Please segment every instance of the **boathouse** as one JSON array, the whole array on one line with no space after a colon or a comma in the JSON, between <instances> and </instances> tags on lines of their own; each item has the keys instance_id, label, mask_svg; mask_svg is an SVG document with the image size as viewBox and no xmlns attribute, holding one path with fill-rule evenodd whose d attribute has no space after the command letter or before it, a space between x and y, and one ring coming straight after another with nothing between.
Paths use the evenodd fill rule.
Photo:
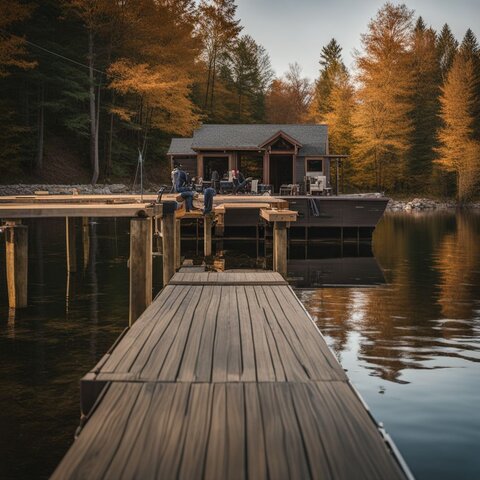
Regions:
<instances>
[{"instance_id":1,"label":"boathouse","mask_svg":"<svg viewBox=\"0 0 480 480\"><path fill-rule=\"evenodd\" d=\"M327 187L330 187L330 160L339 156L329 156L327 125L273 124L231 124L225 125L205 124L195 130L192 138L173 138L168 153L172 166L176 162L181 163L186 171L192 176L210 181L212 172L216 170L222 178L229 170L238 169L247 177L252 177L261 183L273 186L273 191L278 193L282 184L301 184L308 173L326 177Z\"/></svg>"}]
</instances>

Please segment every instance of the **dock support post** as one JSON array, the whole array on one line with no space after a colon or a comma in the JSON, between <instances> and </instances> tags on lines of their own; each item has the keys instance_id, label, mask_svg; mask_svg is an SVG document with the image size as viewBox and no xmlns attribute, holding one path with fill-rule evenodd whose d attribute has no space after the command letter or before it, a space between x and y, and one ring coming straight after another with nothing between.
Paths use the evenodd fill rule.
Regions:
<instances>
[{"instance_id":1,"label":"dock support post","mask_svg":"<svg viewBox=\"0 0 480 480\"><path fill-rule=\"evenodd\" d=\"M176 202L163 202L163 211L161 223L163 254L163 285L166 286L175 272L175 218Z\"/></svg>"},{"instance_id":2,"label":"dock support post","mask_svg":"<svg viewBox=\"0 0 480 480\"><path fill-rule=\"evenodd\" d=\"M152 225L150 217L144 218L131 218L130 229L130 287L129 310L129 324L132 325L136 320L150 304L152 300Z\"/></svg>"},{"instance_id":3,"label":"dock support post","mask_svg":"<svg viewBox=\"0 0 480 480\"><path fill-rule=\"evenodd\" d=\"M212 255L212 215L207 213L204 217L204 257L208 257Z\"/></svg>"},{"instance_id":4,"label":"dock support post","mask_svg":"<svg viewBox=\"0 0 480 480\"><path fill-rule=\"evenodd\" d=\"M177 218L179 219L175 219L175 270L178 270L181 266L181 219Z\"/></svg>"},{"instance_id":5,"label":"dock support post","mask_svg":"<svg viewBox=\"0 0 480 480\"><path fill-rule=\"evenodd\" d=\"M274 222L273 254L273 269L277 272L286 278L287 272L287 222L276 221L278 222Z\"/></svg>"},{"instance_id":6,"label":"dock support post","mask_svg":"<svg viewBox=\"0 0 480 480\"><path fill-rule=\"evenodd\" d=\"M6 252L6 264L7 284L9 304L9 308L23 308L27 306L28 268L28 226L18 224L13 221L7 223L7 227L5 230Z\"/></svg>"},{"instance_id":7,"label":"dock support post","mask_svg":"<svg viewBox=\"0 0 480 480\"><path fill-rule=\"evenodd\" d=\"M88 266L89 259L90 253L90 242L89 221L89 217L82 217L82 232L83 254L83 267L85 271Z\"/></svg>"},{"instance_id":8,"label":"dock support post","mask_svg":"<svg viewBox=\"0 0 480 480\"><path fill-rule=\"evenodd\" d=\"M77 271L76 241L76 233L75 218L66 217L66 248L67 272L74 273Z\"/></svg>"}]
</instances>

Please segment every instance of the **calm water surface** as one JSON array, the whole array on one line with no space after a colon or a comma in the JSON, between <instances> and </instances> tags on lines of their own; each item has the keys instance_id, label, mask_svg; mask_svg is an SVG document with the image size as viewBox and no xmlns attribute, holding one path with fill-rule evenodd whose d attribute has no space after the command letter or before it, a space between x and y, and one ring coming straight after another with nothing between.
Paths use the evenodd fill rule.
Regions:
<instances>
[{"instance_id":1,"label":"calm water surface","mask_svg":"<svg viewBox=\"0 0 480 480\"><path fill-rule=\"evenodd\" d=\"M300 259L289 262L289 276L299 296L314 317L330 345L378 420L383 422L418 479L476 479L480 478L480 292L480 214L440 214L418 215L386 215L375 233L372 256L369 246L346 245L342 252L335 244L309 248L305 262L303 248L291 247L291 255ZM128 323L128 221L100 220L91 224L90 252L84 263L80 241L78 247L79 272L68 277L65 270L64 225L60 220L30 221L29 307L15 314L7 309L4 250L0 249L0 479L47 478L70 445L79 417L79 378L95 364ZM255 263L246 255L227 251L225 266L253 267ZM256 248L248 248L249 256L255 256ZM333 253L344 258L328 258Z\"/></svg>"}]
</instances>

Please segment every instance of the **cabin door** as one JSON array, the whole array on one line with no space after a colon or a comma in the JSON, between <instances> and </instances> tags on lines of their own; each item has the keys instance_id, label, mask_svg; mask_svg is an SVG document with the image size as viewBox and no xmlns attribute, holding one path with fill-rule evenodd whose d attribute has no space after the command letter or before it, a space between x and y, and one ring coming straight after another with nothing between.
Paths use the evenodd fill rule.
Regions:
<instances>
[{"instance_id":1,"label":"cabin door","mask_svg":"<svg viewBox=\"0 0 480 480\"><path fill-rule=\"evenodd\" d=\"M281 185L286 184L293 184L293 155L270 155L270 181L269 183L273 185L274 193L279 193Z\"/></svg>"}]
</instances>

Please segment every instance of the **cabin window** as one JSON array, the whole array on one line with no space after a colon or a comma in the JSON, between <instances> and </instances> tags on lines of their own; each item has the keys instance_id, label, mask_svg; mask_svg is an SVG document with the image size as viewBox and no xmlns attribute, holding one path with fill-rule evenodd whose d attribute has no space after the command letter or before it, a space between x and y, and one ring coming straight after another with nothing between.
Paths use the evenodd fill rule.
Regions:
<instances>
[{"instance_id":1,"label":"cabin window","mask_svg":"<svg viewBox=\"0 0 480 480\"><path fill-rule=\"evenodd\" d=\"M241 173L246 177L251 177L258 180L262 183L263 181L263 155L258 153L247 152L243 153L239 153L238 158L238 167Z\"/></svg>"},{"instance_id":2,"label":"cabin window","mask_svg":"<svg viewBox=\"0 0 480 480\"><path fill-rule=\"evenodd\" d=\"M311 173L314 172L320 174L324 172L323 164L323 160L321 159L307 159L307 164L306 169L307 173Z\"/></svg>"}]
</instances>

